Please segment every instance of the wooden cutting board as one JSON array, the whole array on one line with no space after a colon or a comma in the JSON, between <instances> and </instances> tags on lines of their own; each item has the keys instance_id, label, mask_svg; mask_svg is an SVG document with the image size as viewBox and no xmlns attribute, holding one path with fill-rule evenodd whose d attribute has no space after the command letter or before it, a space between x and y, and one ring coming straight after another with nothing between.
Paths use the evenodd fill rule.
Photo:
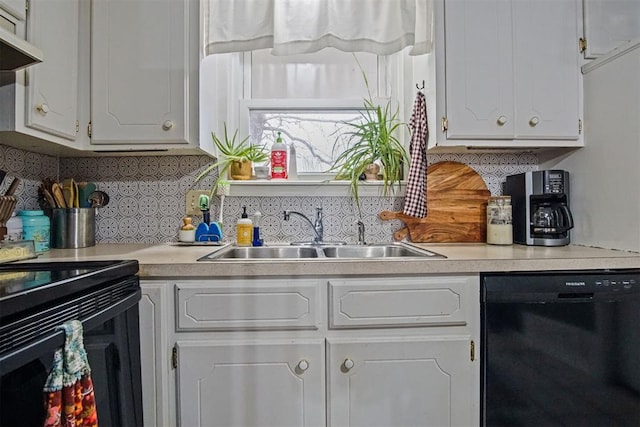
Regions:
<instances>
[{"instance_id":1,"label":"wooden cutting board","mask_svg":"<svg viewBox=\"0 0 640 427\"><path fill-rule=\"evenodd\" d=\"M405 223L406 227L394 232L394 239L401 240L408 236L413 243L425 243L486 242L486 207L490 192L481 176L467 165L457 162L445 161L430 165L427 169L427 218L417 218L399 212L383 211L378 216L383 220L399 219Z\"/></svg>"}]
</instances>

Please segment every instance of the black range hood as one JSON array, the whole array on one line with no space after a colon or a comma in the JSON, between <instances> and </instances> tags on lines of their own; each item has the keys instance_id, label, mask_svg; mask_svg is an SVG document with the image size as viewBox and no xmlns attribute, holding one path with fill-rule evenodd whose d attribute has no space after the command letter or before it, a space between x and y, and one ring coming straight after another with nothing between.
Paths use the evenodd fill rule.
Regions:
<instances>
[{"instance_id":1,"label":"black range hood","mask_svg":"<svg viewBox=\"0 0 640 427\"><path fill-rule=\"evenodd\" d=\"M36 63L42 62L43 54L41 50L26 41L21 39L14 34L0 27L0 71L14 71Z\"/></svg>"}]
</instances>

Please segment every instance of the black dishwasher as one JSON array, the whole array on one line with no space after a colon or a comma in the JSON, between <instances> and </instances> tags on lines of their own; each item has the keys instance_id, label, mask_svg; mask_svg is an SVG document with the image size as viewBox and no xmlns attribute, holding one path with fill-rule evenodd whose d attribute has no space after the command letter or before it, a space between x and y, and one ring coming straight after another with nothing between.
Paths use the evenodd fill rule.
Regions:
<instances>
[{"instance_id":1,"label":"black dishwasher","mask_svg":"<svg viewBox=\"0 0 640 427\"><path fill-rule=\"evenodd\" d=\"M481 311L482 321L481 398L481 419L484 426L640 426L640 269L619 270L491 273L482 275Z\"/></svg>"}]
</instances>

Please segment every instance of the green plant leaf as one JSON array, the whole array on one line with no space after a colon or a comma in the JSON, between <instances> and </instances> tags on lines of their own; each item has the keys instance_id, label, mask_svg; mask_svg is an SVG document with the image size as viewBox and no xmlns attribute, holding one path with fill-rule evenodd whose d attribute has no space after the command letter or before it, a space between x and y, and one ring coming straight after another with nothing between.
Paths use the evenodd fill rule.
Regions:
<instances>
[{"instance_id":1,"label":"green plant leaf","mask_svg":"<svg viewBox=\"0 0 640 427\"><path fill-rule=\"evenodd\" d=\"M212 139L220 154L214 163L206 167L195 179L196 183L213 172L217 167L218 171L218 177L214 183L210 193L215 194L220 181L224 180L232 162L237 161L249 161L257 163L266 161L270 157L267 148L263 145L248 144L249 136L248 136L238 142L238 130L236 129L230 139L227 126L225 121L223 139L220 139L215 133L211 133Z\"/></svg>"}]
</instances>

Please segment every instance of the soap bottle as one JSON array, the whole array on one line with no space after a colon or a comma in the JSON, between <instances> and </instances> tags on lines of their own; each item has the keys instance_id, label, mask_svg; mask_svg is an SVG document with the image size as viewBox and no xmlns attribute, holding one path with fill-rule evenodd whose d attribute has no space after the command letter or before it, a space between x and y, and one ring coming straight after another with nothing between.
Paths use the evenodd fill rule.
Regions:
<instances>
[{"instance_id":1,"label":"soap bottle","mask_svg":"<svg viewBox=\"0 0 640 427\"><path fill-rule=\"evenodd\" d=\"M196 228L192 223L192 218L188 216L182 219L183 224L180 229L178 235L178 240L181 242L195 242Z\"/></svg>"},{"instance_id":2,"label":"soap bottle","mask_svg":"<svg viewBox=\"0 0 640 427\"><path fill-rule=\"evenodd\" d=\"M298 180L297 165L296 150L294 145L293 142L289 145L289 164L288 179L293 180Z\"/></svg>"},{"instance_id":3,"label":"soap bottle","mask_svg":"<svg viewBox=\"0 0 640 427\"><path fill-rule=\"evenodd\" d=\"M256 211L253 216L253 236L252 245L255 246L263 246L263 239L260 238L260 229L261 217L262 215L260 211Z\"/></svg>"},{"instance_id":4,"label":"soap bottle","mask_svg":"<svg viewBox=\"0 0 640 427\"><path fill-rule=\"evenodd\" d=\"M278 132L278 136L275 143L272 145L270 158L271 170L271 179L287 179L287 159L288 149L286 145L282 140L281 136L281 132Z\"/></svg>"},{"instance_id":5,"label":"soap bottle","mask_svg":"<svg viewBox=\"0 0 640 427\"><path fill-rule=\"evenodd\" d=\"M198 202L199 209L201 210L203 217L202 222L197 226L195 234L195 241L201 242L210 240L209 231L210 216L209 209L209 197L206 195L200 195Z\"/></svg>"},{"instance_id":6,"label":"soap bottle","mask_svg":"<svg viewBox=\"0 0 640 427\"><path fill-rule=\"evenodd\" d=\"M252 246L252 241L253 227L252 220L248 218L248 215L246 211L246 205L243 208L243 214L242 212L241 217L237 222L237 246Z\"/></svg>"}]
</instances>

